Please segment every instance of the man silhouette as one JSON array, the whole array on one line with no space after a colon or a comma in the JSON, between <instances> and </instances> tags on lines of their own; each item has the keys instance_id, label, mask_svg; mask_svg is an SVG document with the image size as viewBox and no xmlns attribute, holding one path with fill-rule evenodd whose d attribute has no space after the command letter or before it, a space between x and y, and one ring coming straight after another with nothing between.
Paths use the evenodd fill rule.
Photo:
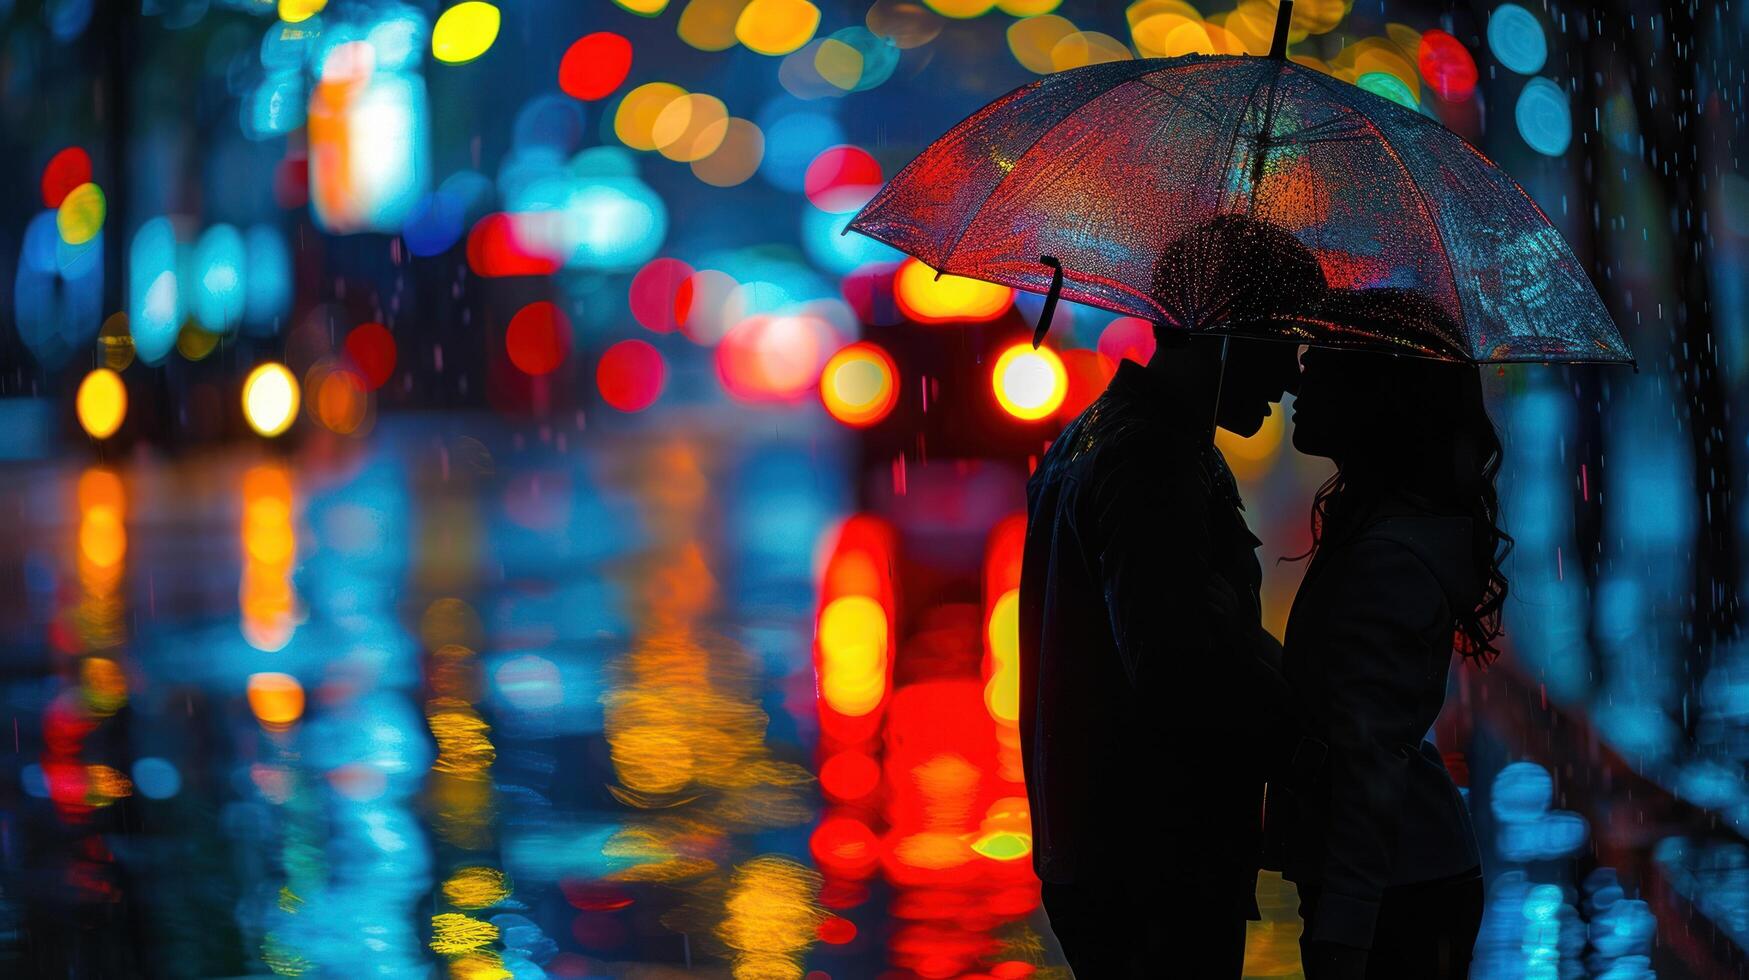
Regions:
<instances>
[{"instance_id":1,"label":"man silhouette","mask_svg":"<svg viewBox=\"0 0 1749 980\"><path fill-rule=\"evenodd\" d=\"M1265 721L1279 692L1278 648L1260 626L1260 571L1234 479L1212 440L1215 424L1244 437L1256 433L1275 402L1298 383L1297 349L1289 343L1203 335L1204 330L1260 324L1298 311L1325 291L1319 264L1289 233L1253 218L1226 216L1199 226L1169 246L1157 263L1153 293L1176 325L1156 324L1157 348L1146 367L1125 360L1107 390L1053 442L1028 484L1029 518L1022 570L1020 731L1033 826L1033 857L1051 924L1077 977L1239 977L1242 970L1246 919L1257 917L1254 894L1260 844Z\"/></svg>"}]
</instances>

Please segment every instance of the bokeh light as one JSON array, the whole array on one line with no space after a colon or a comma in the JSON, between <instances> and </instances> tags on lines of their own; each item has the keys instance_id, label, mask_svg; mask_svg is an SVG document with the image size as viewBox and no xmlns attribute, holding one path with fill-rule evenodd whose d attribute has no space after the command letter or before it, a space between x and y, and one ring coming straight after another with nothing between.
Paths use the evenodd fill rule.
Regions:
<instances>
[{"instance_id":1,"label":"bokeh light","mask_svg":"<svg viewBox=\"0 0 1749 980\"><path fill-rule=\"evenodd\" d=\"M1547 42L1541 23L1530 11L1515 3L1501 3L1490 15L1487 30L1489 48L1502 65L1519 74L1532 75L1541 70L1547 58Z\"/></svg>"},{"instance_id":2,"label":"bokeh light","mask_svg":"<svg viewBox=\"0 0 1749 980\"><path fill-rule=\"evenodd\" d=\"M1063 362L1055 352L1045 347L1034 349L1029 342L1015 344L1005 349L997 359L991 371L992 388L998 403L1005 412L1022 421L1035 421L1049 417L1059 409L1067 394L1067 377Z\"/></svg>"},{"instance_id":3,"label":"bokeh light","mask_svg":"<svg viewBox=\"0 0 1749 980\"><path fill-rule=\"evenodd\" d=\"M571 344L571 326L568 318L557 305L549 301L539 301L526 305L513 316L506 331L505 345L508 356L517 369L528 375L535 376L549 374L562 364L569 352Z\"/></svg>"},{"instance_id":4,"label":"bokeh light","mask_svg":"<svg viewBox=\"0 0 1749 980\"><path fill-rule=\"evenodd\" d=\"M853 717L869 714L880 704L886 692L888 665L888 620L886 610L871 597L850 595L834 599L824 607L819 616L817 642L822 662L819 681L822 698L837 712Z\"/></svg>"},{"instance_id":5,"label":"bokeh light","mask_svg":"<svg viewBox=\"0 0 1749 980\"><path fill-rule=\"evenodd\" d=\"M651 127L650 141L662 155L674 161L692 163L710 156L719 149L728 132L728 113L725 104L714 96L701 93L690 93L669 101L657 115Z\"/></svg>"},{"instance_id":6,"label":"bokeh light","mask_svg":"<svg viewBox=\"0 0 1749 980\"><path fill-rule=\"evenodd\" d=\"M101 231L106 215L106 199L101 189L96 184L87 182L76 187L67 193L57 209L56 220L61 239L70 245L81 245L90 241Z\"/></svg>"},{"instance_id":7,"label":"bokeh light","mask_svg":"<svg viewBox=\"0 0 1749 980\"><path fill-rule=\"evenodd\" d=\"M242 389L242 403L245 419L257 434L267 437L275 437L287 431L295 421L300 403L299 387L296 379L284 365L276 362L266 362L255 367L245 379Z\"/></svg>"},{"instance_id":8,"label":"bokeh light","mask_svg":"<svg viewBox=\"0 0 1749 980\"><path fill-rule=\"evenodd\" d=\"M865 427L877 423L890 414L898 399L898 368L891 355L875 343L864 341L847 346L832 356L823 368L819 384L820 397L828 412L837 420L853 427Z\"/></svg>"},{"instance_id":9,"label":"bokeh light","mask_svg":"<svg viewBox=\"0 0 1749 980\"><path fill-rule=\"evenodd\" d=\"M654 404L659 397L666 382L667 368L661 353L650 343L637 339L629 339L613 344L602 353L597 367L596 381L603 400L610 406L623 412L639 412Z\"/></svg>"},{"instance_id":10,"label":"bokeh light","mask_svg":"<svg viewBox=\"0 0 1749 980\"><path fill-rule=\"evenodd\" d=\"M1099 336L1096 347L1099 352L1115 362L1127 359L1144 366L1152 357L1157 343L1153 326L1149 321L1134 317L1119 317L1107 325Z\"/></svg>"},{"instance_id":11,"label":"bokeh light","mask_svg":"<svg viewBox=\"0 0 1749 980\"><path fill-rule=\"evenodd\" d=\"M88 154L82 147L72 146L61 150L51 157L43 171L41 189L44 206L50 208L58 208L69 194L77 187L91 182L93 177L92 164Z\"/></svg>"},{"instance_id":12,"label":"bokeh light","mask_svg":"<svg viewBox=\"0 0 1749 980\"><path fill-rule=\"evenodd\" d=\"M817 156L805 172L804 191L809 201L820 210L831 213L846 213L859 209L878 191L884 180L880 165L867 151L853 146L838 146L827 149Z\"/></svg>"},{"instance_id":13,"label":"bokeh light","mask_svg":"<svg viewBox=\"0 0 1749 980\"><path fill-rule=\"evenodd\" d=\"M735 37L747 48L760 54L773 56L786 54L807 44L818 27L821 15L819 8L806 0L752 0L741 11L735 25Z\"/></svg>"},{"instance_id":14,"label":"bokeh light","mask_svg":"<svg viewBox=\"0 0 1749 980\"><path fill-rule=\"evenodd\" d=\"M993 320L1003 315L1014 303L1014 291L1008 287L973 279L951 275L936 276L936 272L915 258L907 258L900 266L895 281L895 294L901 308L907 317L923 323L976 322Z\"/></svg>"},{"instance_id":15,"label":"bokeh light","mask_svg":"<svg viewBox=\"0 0 1749 980\"><path fill-rule=\"evenodd\" d=\"M609 32L595 32L580 38L567 49L561 60L558 77L561 90L576 99L594 101L607 97L624 82L632 66L633 48L629 40L620 35Z\"/></svg>"},{"instance_id":16,"label":"bokeh light","mask_svg":"<svg viewBox=\"0 0 1749 980\"><path fill-rule=\"evenodd\" d=\"M450 64L463 64L479 58L489 50L498 36L501 20L500 9L482 0L465 0L444 11L433 26L431 36L431 52L436 60Z\"/></svg>"},{"instance_id":17,"label":"bokeh light","mask_svg":"<svg viewBox=\"0 0 1749 980\"><path fill-rule=\"evenodd\" d=\"M1430 30L1422 34L1417 59L1418 68L1425 82L1446 102L1461 102L1470 99L1475 91L1478 75L1474 59L1461 42L1450 34L1440 30Z\"/></svg>"},{"instance_id":18,"label":"bokeh light","mask_svg":"<svg viewBox=\"0 0 1749 980\"><path fill-rule=\"evenodd\" d=\"M392 334L380 323L369 322L358 325L348 332L344 345L345 353L367 390L377 390L393 375L397 357L397 346Z\"/></svg>"},{"instance_id":19,"label":"bokeh light","mask_svg":"<svg viewBox=\"0 0 1749 980\"><path fill-rule=\"evenodd\" d=\"M126 417L128 402L126 387L119 374L105 366L90 371L79 384L75 401L77 418L82 428L92 437L100 440L109 438L119 429Z\"/></svg>"},{"instance_id":20,"label":"bokeh light","mask_svg":"<svg viewBox=\"0 0 1749 980\"><path fill-rule=\"evenodd\" d=\"M654 259L644 265L631 279L628 294L628 305L633 317L641 326L658 333L670 333L680 328L680 317L677 306L680 291L694 273L694 268L677 259L664 257Z\"/></svg>"},{"instance_id":21,"label":"bokeh light","mask_svg":"<svg viewBox=\"0 0 1749 980\"><path fill-rule=\"evenodd\" d=\"M291 675L279 672L260 672L250 675L247 684L247 700L252 711L263 726L271 730L282 730L301 719L305 705L305 695L302 685Z\"/></svg>"},{"instance_id":22,"label":"bokeh light","mask_svg":"<svg viewBox=\"0 0 1749 980\"><path fill-rule=\"evenodd\" d=\"M716 150L708 156L691 164L692 171L701 182L717 187L732 187L744 183L757 172L764 157L765 137L757 125L746 119L731 117L726 122L722 138Z\"/></svg>"},{"instance_id":23,"label":"bokeh light","mask_svg":"<svg viewBox=\"0 0 1749 980\"><path fill-rule=\"evenodd\" d=\"M1571 113L1566 93L1551 80L1539 77L1528 80L1515 105L1514 117L1519 134L1532 149L1543 155L1557 157L1565 153L1571 141L1572 131Z\"/></svg>"},{"instance_id":24,"label":"bokeh light","mask_svg":"<svg viewBox=\"0 0 1749 980\"><path fill-rule=\"evenodd\" d=\"M632 149L643 150L657 150L655 128L658 120L669 104L686 96L686 91L680 86L665 82L650 82L638 86L627 93L619 103L614 116L614 132L621 142Z\"/></svg>"}]
</instances>

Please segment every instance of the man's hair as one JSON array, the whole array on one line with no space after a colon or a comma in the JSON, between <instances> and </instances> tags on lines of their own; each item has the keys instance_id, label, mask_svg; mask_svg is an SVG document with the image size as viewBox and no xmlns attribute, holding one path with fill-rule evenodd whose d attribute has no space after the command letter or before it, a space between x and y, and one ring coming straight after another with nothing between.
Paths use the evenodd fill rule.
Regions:
<instances>
[{"instance_id":1,"label":"man's hair","mask_svg":"<svg viewBox=\"0 0 1749 980\"><path fill-rule=\"evenodd\" d=\"M1155 266L1152 289L1167 314L1167 323L1156 323L1156 332L1163 340L1175 328L1197 331L1256 325L1299 314L1322 298L1328 286L1315 255L1291 233L1274 224L1244 215L1228 214L1203 222L1166 246Z\"/></svg>"}]
</instances>

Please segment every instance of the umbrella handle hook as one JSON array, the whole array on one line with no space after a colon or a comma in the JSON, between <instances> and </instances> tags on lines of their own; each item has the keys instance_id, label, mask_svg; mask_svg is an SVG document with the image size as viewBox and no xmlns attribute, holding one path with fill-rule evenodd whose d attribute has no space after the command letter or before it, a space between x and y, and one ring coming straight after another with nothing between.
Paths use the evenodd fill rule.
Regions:
<instances>
[{"instance_id":1,"label":"umbrella handle hook","mask_svg":"<svg viewBox=\"0 0 1749 980\"><path fill-rule=\"evenodd\" d=\"M1035 350L1039 347L1052 321L1062 288L1064 272L1060 260L1053 256L1046 255L1040 257L1040 262L1053 268L1052 280L1033 336L1032 345Z\"/></svg>"}]
</instances>

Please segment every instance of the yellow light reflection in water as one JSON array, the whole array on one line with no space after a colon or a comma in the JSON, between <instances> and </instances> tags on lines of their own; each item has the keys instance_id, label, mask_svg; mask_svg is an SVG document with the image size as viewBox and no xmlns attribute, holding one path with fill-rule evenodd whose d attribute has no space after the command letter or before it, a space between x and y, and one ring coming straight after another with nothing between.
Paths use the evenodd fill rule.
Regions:
<instances>
[{"instance_id":1,"label":"yellow light reflection in water","mask_svg":"<svg viewBox=\"0 0 1749 980\"><path fill-rule=\"evenodd\" d=\"M442 890L446 900L454 907L469 910L483 909L499 903L509 896L510 888L503 872L494 868L476 866L459 869L443 883Z\"/></svg>"},{"instance_id":2,"label":"yellow light reflection in water","mask_svg":"<svg viewBox=\"0 0 1749 980\"><path fill-rule=\"evenodd\" d=\"M1018 623L1019 593L1018 588L1005 591L994 605L988 627L988 638L991 667L984 694L986 705L994 719L1010 723L1018 721L1019 677Z\"/></svg>"},{"instance_id":3,"label":"yellow light reflection in water","mask_svg":"<svg viewBox=\"0 0 1749 980\"><path fill-rule=\"evenodd\" d=\"M302 685L292 675L276 672L260 672L250 676L247 683L247 699L251 709L263 726L271 730L285 729L301 718L306 703Z\"/></svg>"},{"instance_id":4,"label":"yellow light reflection in water","mask_svg":"<svg viewBox=\"0 0 1749 980\"><path fill-rule=\"evenodd\" d=\"M888 644L886 611L877 601L866 596L848 595L832 600L820 613L818 638L821 660L819 684L821 695L834 710L849 716L864 716L878 707L886 693Z\"/></svg>"},{"instance_id":5,"label":"yellow light reflection in water","mask_svg":"<svg viewBox=\"0 0 1749 980\"><path fill-rule=\"evenodd\" d=\"M499 939L499 929L491 924L460 913L440 913L432 917L432 938L430 944L432 950L441 954L457 954L477 951Z\"/></svg>"},{"instance_id":6,"label":"yellow light reflection in water","mask_svg":"<svg viewBox=\"0 0 1749 980\"><path fill-rule=\"evenodd\" d=\"M76 633L85 649L101 649L117 646L124 638L123 595L121 588L128 543L125 525L126 493L120 477L111 470L93 467L84 471L78 480L76 495L79 517L77 536L77 569L82 595L75 612Z\"/></svg>"},{"instance_id":7,"label":"yellow light reflection in water","mask_svg":"<svg viewBox=\"0 0 1749 980\"><path fill-rule=\"evenodd\" d=\"M240 628L245 640L257 649L270 653L284 648L293 635L297 618L297 598L291 580L297 553L292 482L287 469L277 464L261 464L246 471L242 482L243 510L240 528L243 564L239 587Z\"/></svg>"},{"instance_id":8,"label":"yellow light reflection in water","mask_svg":"<svg viewBox=\"0 0 1749 980\"><path fill-rule=\"evenodd\" d=\"M802 978L802 958L815 941L817 931L827 914L817 902L823 879L818 873L788 858L764 854L735 867L724 903L724 915L716 934L734 953L732 971L735 978Z\"/></svg>"}]
</instances>

